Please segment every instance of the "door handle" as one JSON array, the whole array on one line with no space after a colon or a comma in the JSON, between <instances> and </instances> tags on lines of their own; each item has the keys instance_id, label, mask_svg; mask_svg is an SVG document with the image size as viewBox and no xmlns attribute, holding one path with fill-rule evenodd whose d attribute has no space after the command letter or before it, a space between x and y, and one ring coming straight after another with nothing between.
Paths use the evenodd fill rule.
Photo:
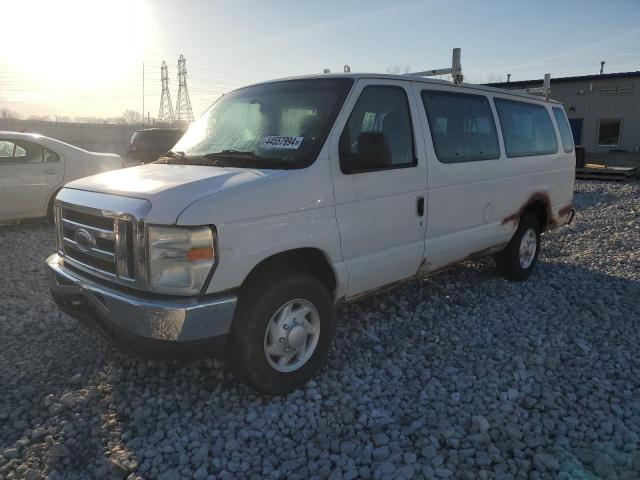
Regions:
<instances>
[{"instance_id":1,"label":"door handle","mask_svg":"<svg viewBox=\"0 0 640 480\"><path fill-rule=\"evenodd\" d=\"M419 217L423 217L424 215L424 198L425 197L421 196L417 198L417 216Z\"/></svg>"}]
</instances>

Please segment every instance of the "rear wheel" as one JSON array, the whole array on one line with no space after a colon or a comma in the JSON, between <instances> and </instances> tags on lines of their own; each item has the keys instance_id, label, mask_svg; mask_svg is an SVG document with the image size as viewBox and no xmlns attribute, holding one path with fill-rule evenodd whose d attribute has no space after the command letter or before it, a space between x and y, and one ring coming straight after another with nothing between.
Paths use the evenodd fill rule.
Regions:
<instances>
[{"instance_id":1,"label":"rear wheel","mask_svg":"<svg viewBox=\"0 0 640 480\"><path fill-rule=\"evenodd\" d=\"M284 278L279 278L271 272L253 280L243 289L233 327L229 354L232 367L251 387L260 392L273 395L285 394L301 386L314 376L326 361L334 328L334 306L329 292L319 280L306 274L294 273L285 274Z\"/></svg>"},{"instance_id":2,"label":"rear wheel","mask_svg":"<svg viewBox=\"0 0 640 480\"><path fill-rule=\"evenodd\" d=\"M517 230L506 248L494 256L496 265L500 273L506 278L512 280L521 281L527 279L534 269L537 262L540 250L541 238L541 228L538 220L533 214L525 214L520 219Z\"/></svg>"}]
</instances>

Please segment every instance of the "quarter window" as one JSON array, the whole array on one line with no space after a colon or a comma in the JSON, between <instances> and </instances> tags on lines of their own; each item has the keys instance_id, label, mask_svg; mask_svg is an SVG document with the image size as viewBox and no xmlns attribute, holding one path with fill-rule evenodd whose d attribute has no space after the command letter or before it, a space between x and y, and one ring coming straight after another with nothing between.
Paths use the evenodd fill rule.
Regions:
<instances>
[{"instance_id":1,"label":"quarter window","mask_svg":"<svg viewBox=\"0 0 640 480\"><path fill-rule=\"evenodd\" d=\"M564 112L561 108L557 107L553 107L552 110L556 120L559 130L563 146L564 151L568 153L573 151L573 138L572 133Z\"/></svg>"},{"instance_id":2,"label":"quarter window","mask_svg":"<svg viewBox=\"0 0 640 480\"><path fill-rule=\"evenodd\" d=\"M621 121L618 119L599 120L597 146L619 146L621 127Z\"/></svg>"},{"instance_id":3,"label":"quarter window","mask_svg":"<svg viewBox=\"0 0 640 480\"><path fill-rule=\"evenodd\" d=\"M54 163L59 161L60 159L59 155L52 151L47 148L43 148L43 161L46 163Z\"/></svg>"},{"instance_id":4,"label":"quarter window","mask_svg":"<svg viewBox=\"0 0 640 480\"><path fill-rule=\"evenodd\" d=\"M542 105L495 98L495 103L500 122L505 145L505 150L508 157L515 157L556 153L558 148L555 131L547 109Z\"/></svg>"},{"instance_id":5,"label":"quarter window","mask_svg":"<svg viewBox=\"0 0 640 480\"><path fill-rule=\"evenodd\" d=\"M440 91L432 91L424 90L421 95L429 123L434 146L438 160L444 163L450 163L496 159L500 157L499 145L495 123L488 99L484 96Z\"/></svg>"},{"instance_id":6,"label":"quarter window","mask_svg":"<svg viewBox=\"0 0 640 480\"><path fill-rule=\"evenodd\" d=\"M354 173L358 171L368 171L413 166L417 164L415 159L413 137L409 106L406 94L403 88L394 86L369 86L364 88L358 100L340 137L340 158L341 170L346 173ZM359 139L362 133L377 134L380 142L387 144L390 155L387 164L369 163L367 158L361 158L363 153L361 148L359 152Z\"/></svg>"}]
</instances>

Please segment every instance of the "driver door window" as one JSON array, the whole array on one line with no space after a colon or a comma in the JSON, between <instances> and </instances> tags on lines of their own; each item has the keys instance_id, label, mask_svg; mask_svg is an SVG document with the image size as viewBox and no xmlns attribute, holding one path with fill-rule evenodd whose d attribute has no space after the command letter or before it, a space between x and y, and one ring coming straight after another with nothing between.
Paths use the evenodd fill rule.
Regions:
<instances>
[{"instance_id":1,"label":"driver door window","mask_svg":"<svg viewBox=\"0 0 640 480\"><path fill-rule=\"evenodd\" d=\"M353 173L415 166L416 162L414 149L413 134L409 106L406 94L403 88L391 86L369 86L364 88L340 137L339 149L341 170L345 173Z\"/></svg>"}]
</instances>

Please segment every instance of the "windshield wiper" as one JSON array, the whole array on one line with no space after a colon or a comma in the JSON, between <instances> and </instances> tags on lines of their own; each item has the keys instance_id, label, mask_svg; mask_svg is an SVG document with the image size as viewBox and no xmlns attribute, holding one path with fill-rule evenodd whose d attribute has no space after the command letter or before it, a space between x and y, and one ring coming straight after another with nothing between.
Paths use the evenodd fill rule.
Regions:
<instances>
[{"instance_id":1,"label":"windshield wiper","mask_svg":"<svg viewBox=\"0 0 640 480\"><path fill-rule=\"evenodd\" d=\"M219 152L214 152L201 155L187 155L181 151L178 152L170 151L157 160L156 163L165 164L198 165L208 166L227 167L262 169L286 169L297 168L292 163L281 158L267 157L257 156L254 152L226 149Z\"/></svg>"},{"instance_id":2,"label":"windshield wiper","mask_svg":"<svg viewBox=\"0 0 640 480\"><path fill-rule=\"evenodd\" d=\"M185 156L185 152L183 151L176 151L170 150L163 155L163 156L170 157L175 157L184 158Z\"/></svg>"},{"instance_id":3,"label":"windshield wiper","mask_svg":"<svg viewBox=\"0 0 640 480\"><path fill-rule=\"evenodd\" d=\"M256 155L254 152L246 151L240 151L231 149L227 149L219 152L213 152L202 155L202 158L211 160L215 166L230 167L235 167L254 168L259 169L263 168L268 169L288 169L292 168L291 163L279 157L265 157Z\"/></svg>"},{"instance_id":4,"label":"windshield wiper","mask_svg":"<svg viewBox=\"0 0 640 480\"><path fill-rule=\"evenodd\" d=\"M242 155L255 156L255 153L251 151L242 151L231 149L226 149L219 152L204 155L215 155L219 154L230 155Z\"/></svg>"}]
</instances>

